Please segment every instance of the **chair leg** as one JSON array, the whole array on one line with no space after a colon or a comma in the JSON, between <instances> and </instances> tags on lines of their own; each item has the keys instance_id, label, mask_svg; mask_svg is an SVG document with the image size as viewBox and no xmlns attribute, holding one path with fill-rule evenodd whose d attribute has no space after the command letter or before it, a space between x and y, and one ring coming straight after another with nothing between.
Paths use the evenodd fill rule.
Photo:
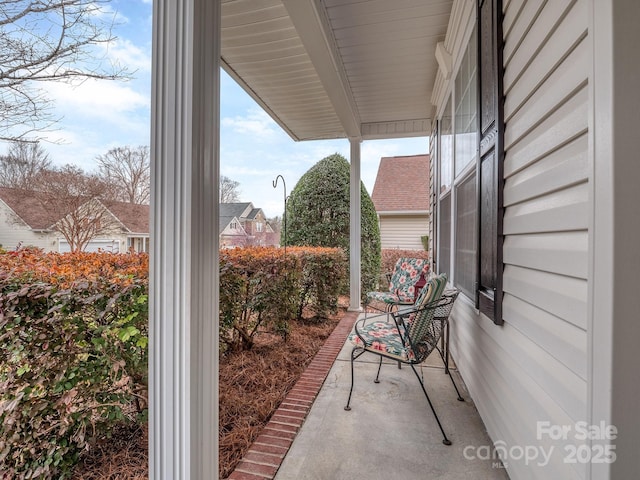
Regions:
<instances>
[{"instance_id":1,"label":"chair leg","mask_svg":"<svg viewBox=\"0 0 640 480\"><path fill-rule=\"evenodd\" d=\"M448 371L448 374L450 378L455 390L458 396L456 400L464 402L464 398L462 397L458 388L452 376L451 371Z\"/></svg>"},{"instance_id":2,"label":"chair leg","mask_svg":"<svg viewBox=\"0 0 640 480\"><path fill-rule=\"evenodd\" d=\"M461 395L459 390L452 376L451 372L446 366L447 361L445 356L446 354L442 352L439 348L436 347L436 349L440 355L442 359L445 364L445 373L449 376L458 397L457 398L458 401L464 401L464 399Z\"/></svg>"},{"instance_id":3,"label":"chair leg","mask_svg":"<svg viewBox=\"0 0 640 480\"><path fill-rule=\"evenodd\" d=\"M449 325L448 320L443 320L443 324L442 326L444 333L441 337L441 345L445 356L444 360L445 368L445 373L449 375Z\"/></svg>"},{"instance_id":4,"label":"chair leg","mask_svg":"<svg viewBox=\"0 0 640 480\"><path fill-rule=\"evenodd\" d=\"M376 377L374 381L374 383L380 383L379 378L379 376L381 368L383 358L381 355L378 368Z\"/></svg>"},{"instance_id":5,"label":"chair leg","mask_svg":"<svg viewBox=\"0 0 640 480\"><path fill-rule=\"evenodd\" d=\"M414 364L410 364L411 367L419 382L431 409L434 416L443 436L443 445L451 445L452 443L447 437L433 405L428 395L423 382L415 368Z\"/></svg>"},{"instance_id":6,"label":"chair leg","mask_svg":"<svg viewBox=\"0 0 640 480\"><path fill-rule=\"evenodd\" d=\"M361 355L366 351L356 346L352 349L351 356L351 383L350 390L347 403L343 410L351 411L350 402L352 395L354 384L354 361ZM361 351L356 354L359 349Z\"/></svg>"}]
</instances>

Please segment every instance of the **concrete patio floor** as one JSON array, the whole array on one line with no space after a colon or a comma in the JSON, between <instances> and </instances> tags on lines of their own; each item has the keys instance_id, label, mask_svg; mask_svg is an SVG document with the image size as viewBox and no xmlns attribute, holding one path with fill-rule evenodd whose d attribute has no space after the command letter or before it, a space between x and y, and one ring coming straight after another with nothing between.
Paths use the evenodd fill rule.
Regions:
<instances>
[{"instance_id":1,"label":"concrete patio floor","mask_svg":"<svg viewBox=\"0 0 640 480\"><path fill-rule=\"evenodd\" d=\"M485 447L479 451L481 457L485 457L492 444L486 433L484 426L457 372L453 373L465 401L460 403L436 351L417 372L424 375L426 388L447 434L453 445L443 445L440 431L414 374L408 366L398 369L396 363L390 362L383 364L379 384L374 383L378 357L367 353L356 361L355 385L349 413L344 410L350 385L350 344L345 344L333 365L308 415L275 476L276 480L315 479L319 480L398 479L505 480L509 477L496 459L477 459L478 447Z\"/></svg>"}]
</instances>

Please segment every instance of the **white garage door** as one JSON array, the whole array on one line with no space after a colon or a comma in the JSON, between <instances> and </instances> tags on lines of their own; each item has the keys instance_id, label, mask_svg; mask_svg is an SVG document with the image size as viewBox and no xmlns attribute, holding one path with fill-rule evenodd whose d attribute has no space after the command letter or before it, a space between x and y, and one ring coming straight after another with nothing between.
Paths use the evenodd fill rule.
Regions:
<instances>
[{"instance_id":1,"label":"white garage door","mask_svg":"<svg viewBox=\"0 0 640 480\"><path fill-rule=\"evenodd\" d=\"M120 242L116 240L91 240L83 251L88 252L96 252L101 251L115 253L120 253ZM59 239L59 253L67 253L71 251L69 243L63 239Z\"/></svg>"}]
</instances>

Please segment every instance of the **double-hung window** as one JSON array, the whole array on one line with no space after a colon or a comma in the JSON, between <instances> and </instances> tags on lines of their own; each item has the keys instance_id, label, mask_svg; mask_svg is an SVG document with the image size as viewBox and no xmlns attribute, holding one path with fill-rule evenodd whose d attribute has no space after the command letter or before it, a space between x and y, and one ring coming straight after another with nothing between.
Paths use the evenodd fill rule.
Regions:
<instances>
[{"instance_id":1,"label":"double-hung window","mask_svg":"<svg viewBox=\"0 0 640 480\"><path fill-rule=\"evenodd\" d=\"M438 220L438 271L447 273L451 282L471 299L475 299L476 263L476 214L477 206L476 183L476 170L478 145L477 84L477 44L473 32L455 77L450 95L440 118L440 132L439 167L440 174Z\"/></svg>"},{"instance_id":2,"label":"double-hung window","mask_svg":"<svg viewBox=\"0 0 640 480\"><path fill-rule=\"evenodd\" d=\"M459 62L451 83L449 96L436 125L438 147L434 167L439 174L434 180L434 209L436 213L436 255L434 259L437 271L447 273L451 282L473 301L478 309L498 324L502 323L502 235L503 147L504 120L503 116L501 0L477 0L477 22Z\"/></svg>"}]
</instances>

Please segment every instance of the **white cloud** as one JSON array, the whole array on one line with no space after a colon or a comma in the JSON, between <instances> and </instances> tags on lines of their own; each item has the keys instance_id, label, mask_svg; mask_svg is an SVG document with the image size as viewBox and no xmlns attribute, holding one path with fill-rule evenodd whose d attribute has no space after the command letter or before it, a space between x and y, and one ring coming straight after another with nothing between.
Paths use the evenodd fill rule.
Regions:
<instances>
[{"instance_id":1,"label":"white cloud","mask_svg":"<svg viewBox=\"0 0 640 480\"><path fill-rule=\"evenodd\" d=\"M64 113L73 113L73 115L82 115L114 122L121 122L125 120L124 115L141 108L148 109L150 104L150 98L146 95L138 92L120 82L104 80L89 79L77 85L59 82L52 82L46 85L46 90L51 99L55 102L57 108Z\"/></svg>"},{"instance_id":2,"label":"white cloud","mask_svg":"<svg viewBox=\"0 0 640 480\"><path fill-rule=\"evenodd\" d=\"M280 127L272 120L267 113L262 110L256 109L252 109L244 116L238 115L234 117L224 117L221 122L222 126L231 128L236 133L252 135L260 139L264 140L276 137L281 131Z\"/></svg>"},{"instance_id":3,"label":"white cloud","mask_svg":"<svg viewBox=\"0 0 640 480\"><path fill-rule=\"evenodd\" d=\"M133 71L144 72L150 72L151 68L151 59L150 52L133 43L127 39L118 38L107 44L102 47L106 50L105 55L110 61L116 65L120 65Z\"/></svg>"}]
</instances>

